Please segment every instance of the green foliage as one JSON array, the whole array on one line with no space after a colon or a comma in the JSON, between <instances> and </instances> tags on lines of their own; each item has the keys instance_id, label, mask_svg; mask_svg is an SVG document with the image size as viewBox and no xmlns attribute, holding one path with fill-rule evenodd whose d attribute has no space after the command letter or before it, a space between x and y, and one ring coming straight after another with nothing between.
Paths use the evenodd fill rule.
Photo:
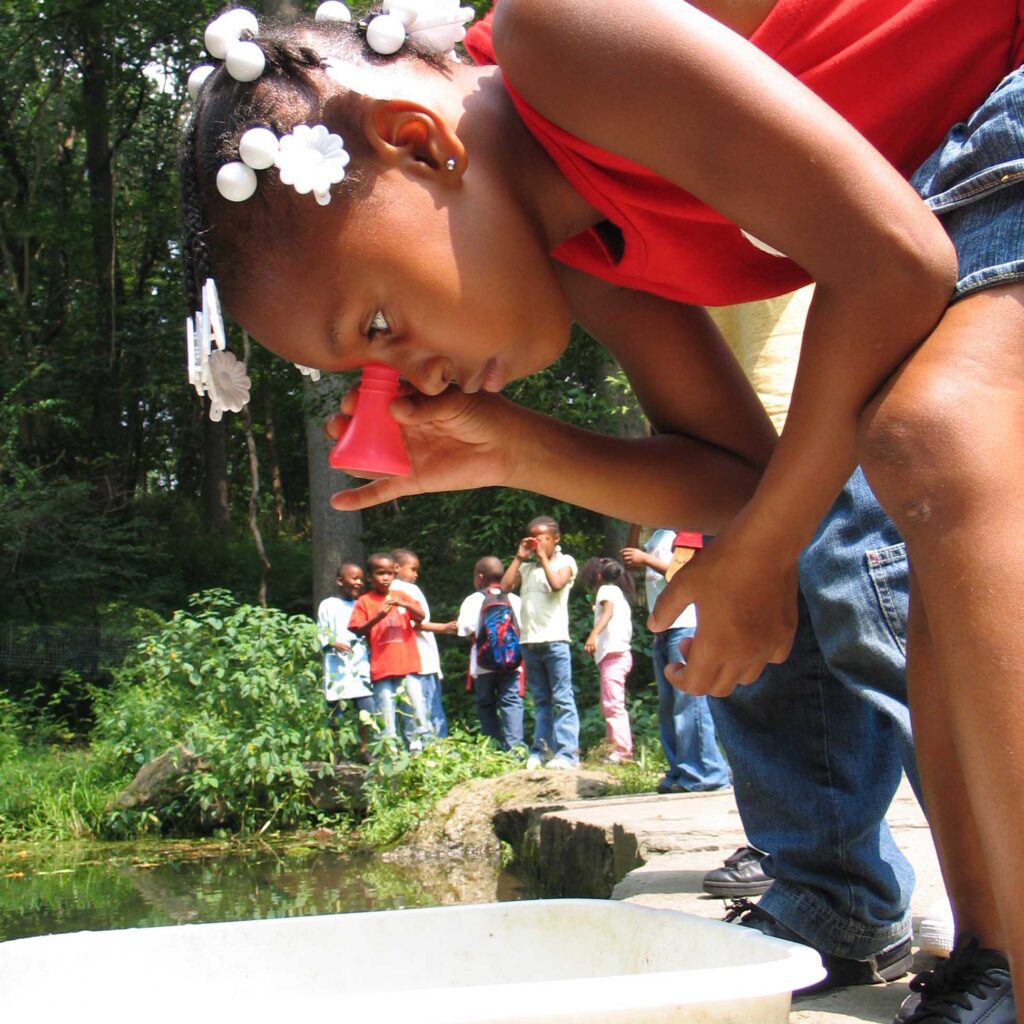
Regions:
<instances>
[{"instance_id":1,"label":"green foliage","mask_svg":"<svg viewBox=\"0 0 1024 1024\"><path fill-rule=\"evenodd\" d=\"M28 746L0 757L0 840L30 837L39 840L93 837L103 832L107 806L127 779L126 775L111 774L110 767L83 749L63 750L38 746ZM3 726L3 707L0 701L0 730ZM4 735L0 731L0 746Z\"/></svg>"},{"instance_id":2,"label":"green foliage","mask_svg":"<svg viewBox=\"0 0 1024 1024\"><path fill-rule=\"evenodd\" d=\"M237 603L224 591L210 591L194 596L189 606L144 641L116 674L116 685L98 701L95 737L99 751L126 769L135 769L180 742L203 761L181 794L161 812L159 825L166 831L187 831L215 819L242 831L298 825L310 821L314 814L307 795L311 780L303 762L331 760L334 737L326 723L321 696L319 646L312 620L272 610Z\"/></svg>"},{"instance_id":3,"label":"green foliage","mask_svg":"<svg viewBox=\"0 0 1024 1024\"><path fill-rule=\"evenodd\" d=\"M485 737L471 735L456 727L448 738L434 742L418 755L412 756L382 740L375 745L373 762L368 772L365 786L367 814L359 830L360 840L374 847L384 847L394 843L419 822L430 809L456 785L469 779L494 777L522 767L522 757L500 751Z\"/></svg>"},{"instance_id":4,"label":"green foliage","mask_svg":"<svg viewBox=\"0 0 1024 1024\"><path fill-rule=\"evenodd\" d=\"M0 692L0 765L6 764L12 760L21 752L24 729L21 710L17 704Z\"/></svg>"}]
</instances>

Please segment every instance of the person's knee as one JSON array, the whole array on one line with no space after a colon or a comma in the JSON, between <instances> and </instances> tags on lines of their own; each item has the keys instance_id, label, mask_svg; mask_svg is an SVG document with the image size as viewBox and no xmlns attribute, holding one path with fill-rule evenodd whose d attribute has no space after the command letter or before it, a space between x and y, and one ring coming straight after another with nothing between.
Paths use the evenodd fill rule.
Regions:
<instances>
[{"instance_id":1,"label":"person's knee","mask_svg":"<svg viewBox=\"0 0 1024 1024\"><path fill-rule=\"evenodd\" d=\"M860 420L857 439L859 460L873 491L902 534L909 538L948 524L966 490L960 484L972 460L969 423L970 413L962 391L952 372L915 375L912 386L897 386L870 406Z\"/></svg>"}]
</instances>

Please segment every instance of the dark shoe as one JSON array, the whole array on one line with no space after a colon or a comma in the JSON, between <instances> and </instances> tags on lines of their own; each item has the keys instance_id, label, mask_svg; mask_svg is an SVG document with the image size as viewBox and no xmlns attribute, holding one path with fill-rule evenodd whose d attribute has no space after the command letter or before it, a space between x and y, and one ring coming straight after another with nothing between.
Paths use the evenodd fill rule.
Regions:
<instances>
[{"instance_id":1,"label":"dark shoe","mask_svg":"<svg viewBox=\"0 0 1024 1024\"><path fill-rule=\"evenodd\" d=\"M683 785L673 781L667 777L663 777L658 783L656 789L657 793L664 795L669 794L689 792Z\"/></svg>"},{"instance_id":2,"label":"dark shoe","mask_svg":"<svg viewBox=\"0 0 1024 1024\"><path fill-rule=\"evenodd\" d=\"M894 1019L895 1024L1016 1024L1015 1000L1006 956L994 950L980 948L976 937L962 934L958 939L948 960L940 963L933 969L917 975L910 983L913 994L906 999Z\"/></svg>"},{"instance_id":3,"label":"dark shoe","mask_svg":"<svg viewBox=\"0 0 1024 1024\"><path fill-rule=\"evenodd\" d=\"M724 861L724 867L707 872L703 879L703 892L717 897L730 898L759 895L764 893L770 886L773 881L762 870L761 863L766 854L750 846L745 846L738 849Z\"/></svg>"},{"instance_id":4,"label":"dark shoe","mask_svg":"<svg viewBox=\"0 0 1024 1024\"><path fill-rule=\"evenodd\" d=\"M793 995L807 995L820 993L847 986L873 984L896 980L908 972L912 959L911 937L909 936L896 945L864 960L845 958L818 950L827 973L825 978L814 985L797 991ZM812 945L769 914L747 900L733 900L725 917L726 922L736 921L739 925L753 928L767 935L808 946Z\"/></svg>"}]
</instances>

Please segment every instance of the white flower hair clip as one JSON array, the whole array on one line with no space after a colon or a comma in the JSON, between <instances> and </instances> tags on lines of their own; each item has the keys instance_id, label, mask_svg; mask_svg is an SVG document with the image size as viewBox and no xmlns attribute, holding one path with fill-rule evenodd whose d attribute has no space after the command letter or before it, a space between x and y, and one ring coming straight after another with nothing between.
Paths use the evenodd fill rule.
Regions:
<instances>
[{"instance_id":1,"label":"white flower hair clip","mask_svg":"<svg viewBox=\"0 0 1024 1024\"><path fill-rule=\"evenodd\" d=\"M277 166L282 183L292 186L300 196L312 192L319 205L328 205L331 200L330 188L344 179L350 157L340 136L329 131L326 126L301 124L279 139L268 127L252 127L243 134L239 144L240 160L227 163L221 167L216 176L216 187L222 196L232 202L243 202L255 193L258 183L255 171Z\"/></svg>"},{"instance_id":2,"label":"white flower hair clip","mask_svg":"<svg viewBox=\"0 0 1024 1024\"><path fill-rule=\"evenodd\" d=\"M475 11L469 7L460 7L458 0L385 0L382 6L384 13L370 20L365 27L367 45L378 54L389 55L398 51L410 37L427 51L439 54L446 53L465 38L467 24L475 17Z\"/></svg>"},{"instance_id":3,"label":"white flower hair clip","mask_svg":"<svg viewBox=\"0 0 1024 1024\"><path fill-rule=\"evenodd\" d=\"M251 383L243 365L232 352L227 351L227 341L216 284L211 277L203 284L201 308L186 320L186 351L189 382L200 396L205 395L210 399L209 415L212 421L219 422L225 411L239 412L248 403Z\"/></svg>"}]
</instances>

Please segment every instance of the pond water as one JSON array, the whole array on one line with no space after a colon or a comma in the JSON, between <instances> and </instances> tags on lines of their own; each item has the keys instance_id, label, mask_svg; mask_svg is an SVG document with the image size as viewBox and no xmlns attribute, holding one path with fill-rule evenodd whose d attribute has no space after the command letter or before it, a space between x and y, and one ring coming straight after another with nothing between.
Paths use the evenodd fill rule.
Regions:
<instances>
[{"instance_id":1,"label":"pond water","mask_svg":"<svg viewBox=\"0 0 1024 1024\"><path fill-rule=\"evenodd\" d=\"M205 841L122 843L0 844L0 941L48 933L266 918L525 899L529 894L510 873L500 871L491 861L402 862L374 856L352 854L323 841L313 838L240 843Z\"/></svg>"}]
</instances>

